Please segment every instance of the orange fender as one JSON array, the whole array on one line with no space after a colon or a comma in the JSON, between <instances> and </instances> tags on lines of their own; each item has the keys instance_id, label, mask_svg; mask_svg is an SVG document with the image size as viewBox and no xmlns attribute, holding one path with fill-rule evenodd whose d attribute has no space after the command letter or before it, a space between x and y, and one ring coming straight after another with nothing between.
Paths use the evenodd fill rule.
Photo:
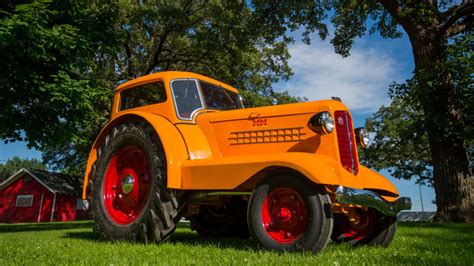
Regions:
<instances>
[{"instance_id":1,"label":"orange fender","mask_svg":"<svg viewBox=\"0 0 474 266\"><path fill-rule=\"evenodd\" d=\"M229 190L234 189L248 179L263 169L270 167L283 167L295 170L299 172L315 183L319 184L338 185L362 189L362 184L360 177L354 176L344 170L340 172L339 162L328 156L317 154L297 152L288 153L264 154L237 156L186 161L182 165L182 176L181 189L190 190Z\"/></svg>"},{"instance_id":2,"label":"orange fender","mask_svg":"<svg viewBox=\"0 0 474 266\"><path fill-rule=\"evenodd\" d=\"M387 197L386 200L395 200L396 197L398 197L399 193L395 186L386 178L378 173L364 166L360 165L359 168L359 172L358 176L362 176L363 184L364 189L376 191L385 191L390 193L393 198Z\"/></svg>"},{"instance_id":3,"label":"orange fender","mask_svg":"<svg viewBox=\"0 0 474 266\"><path fill-rule=\"evenodd\" d=\"M86 199L87 195L87 190L88 180L91 173L92 166L97 158L97 150L100 146L104 137L108 134L113 127L122 122L138 117L145 120L154 128L162 143L164 149L167 162L168 183L167 184L169 188L181 188L181 164L188 159L188 152L182 136L176 127L164 117L147 112L133 111L128 111L117 116L104 127L96 139L89 155L84 179L82 199Z\"/></svg>"}]
</instances>

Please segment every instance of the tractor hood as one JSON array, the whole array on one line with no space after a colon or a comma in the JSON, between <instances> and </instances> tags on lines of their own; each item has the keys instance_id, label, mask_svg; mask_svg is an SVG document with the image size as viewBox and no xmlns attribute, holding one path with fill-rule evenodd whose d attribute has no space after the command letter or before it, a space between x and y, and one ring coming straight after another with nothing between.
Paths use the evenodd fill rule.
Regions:
<instances>
[{"instance_id":1,"label":"tractor hood","mask_svg":"<svg viewBox=\"0 0 474 266\"><path fill-rule=\"evenodd\" d=\"M209 114L209 122L213 123L218 122L241 120L245 120L262 118L266 118L286 116L295 116L307 114L313 114L322 111L328 111L332 113L335 110L347 110L347 107L339 101L329 100L324 100L322 101L315 101L299 103L251 108L242 109L222 112L218 112Z\"/></svg>"}]
</instances>

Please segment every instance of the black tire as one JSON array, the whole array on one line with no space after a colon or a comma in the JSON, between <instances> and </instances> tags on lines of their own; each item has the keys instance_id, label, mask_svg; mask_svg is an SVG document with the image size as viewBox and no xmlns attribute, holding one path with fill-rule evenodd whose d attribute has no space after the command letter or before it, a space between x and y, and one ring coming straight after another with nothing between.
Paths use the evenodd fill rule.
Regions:
<instances>
[{"instance_id":1,"label":"black tire","mask_svg":"<svg viewBox=\"0 0 474 266\"><path fill-rule=\"evenodd\" d=\"M249 230L253 238L257 239L264 247L270 250L281 251L309 251L317 253L323 250L329 241L331 235L333 224L333 218L331 201L329 196L318 191L316 185L302 178L288 174L280 174L268 177L255 188L250 199L247 215ZM274 215L270 214L275 213L275 209L278 214Z\"/></svg>"},{"instance_id":2,"label":"black tire","mask_svg":"<svg viewBox=\"0 0 474 266\"><path fill-rule=\"evenodd\" d=\"M158 243L167 239L174 230L180 218L176 196L166 188L166 161L161 142L154 131L149 126L137 123L130 122L114 127L111 132L104 140L100 148L97 152L97 159L92 168L92 179L88 182L91 189L90 198L92 215L95 221L95 231L99 231L104 238L115 241L127 240L148 243L153 242ZM141 199L143 206L132 222L124 224L117 223L110 214L110 206L108 212L104 198L104 185L105 175L113 156L122 149L131 145L142 150L149 172L147 196Z\"/></svg>"},{"instance_id":3,"label":"black tire","mask_svg":"<svg viewBox=\"0 0 474 266\"><path fill-rule=\"evenodd\" d=\"M247 218L246 220L248 202L239 197L231 197L229 202L224 207L217 207L210 205L201 205L199 213L189 217L191 229L196 231L199 235L204 236L241 237L248 237L249 233L247 225Z\"/></svg>"},{"instance_id":4,"label":"black tire","mask_svg":"<svg viewBox=\"0 0 474 266\"><path fill-rule=\"evenodd\" d=\"M331 237L334 242L339 243L346 243L353 246L362 245L388 247L392 241L395 235L397 227L396 216L388 216L369 208L368 211L364 211L357 209L361 218L359 222L362 225L355 225L349 221L348 217L342 214L334 214L335 223L332 236Z\"/></svg>"}]
</instances>

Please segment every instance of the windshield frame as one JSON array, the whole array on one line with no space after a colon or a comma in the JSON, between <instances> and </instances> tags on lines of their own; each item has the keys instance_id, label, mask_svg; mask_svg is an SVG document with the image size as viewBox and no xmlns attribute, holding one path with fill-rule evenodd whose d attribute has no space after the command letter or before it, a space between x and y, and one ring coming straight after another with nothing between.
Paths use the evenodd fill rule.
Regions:
<instances>
[{"instance_id":1,"label":"windshield frame","mask_svg":"<svg viewBox=\"0 0 474 266\"><path fill-rule=\"evenodd\" d=\"M200 79L196 78L176 78L169 81L170 89L173 103L177 117L181 120L192 121L195 113L201 110L227 111L244 109L245 108L243 104L242 97L238 91L235 92L215 83ZM174 81L194 81L197 87L201 105L201 107L196 109L192 111L189 118L183 117L180 116L175 96L173 85ZM236 104L238 105L240 104L240 108L226 110L222 110L208 107L205 99L203 91L202 92L201 82L207 83L213 86L218 87L223 89L227 96L234 100L231 96L233 94L237 95L236 99L240 102Z\"/></svg>"},{"instance_id":2,"label":"windshield frame","mask_svg":"<svg viewBox=\"0 0 474 266\"><path fill-rule=\"evenodd\" d=\"M206 106L204 101L203 100L203 95L198 80L194 78L178 78L170 81L170 88L172 96L172 98L176 114L179 119L189 121L193 120L193 117L194 113L200 110L206 109ZM189 117L190 118L182 117L180 115L177 104L174 91L173 84L176 81L193 81L196 85L201 105L201 107L196 109L192 111Z\"/></svg>"}]
</instances>

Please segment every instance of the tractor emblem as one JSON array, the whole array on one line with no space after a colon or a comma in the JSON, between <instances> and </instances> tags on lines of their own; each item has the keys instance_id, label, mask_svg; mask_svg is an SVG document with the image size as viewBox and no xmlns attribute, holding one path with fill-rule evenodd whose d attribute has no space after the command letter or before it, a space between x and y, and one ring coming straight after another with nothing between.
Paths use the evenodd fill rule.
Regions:
<instances>
[{"instance_id":1,"label":"tractor emblem","mask_svg":"<svg viewBox=\"0 0 474 266\"><path fill-rule=\"evenodd\" d=\"M342 126L343 124L344 126L344 121L342 117L338 117L338 124Z\"/></svg>"}]
</instances>

